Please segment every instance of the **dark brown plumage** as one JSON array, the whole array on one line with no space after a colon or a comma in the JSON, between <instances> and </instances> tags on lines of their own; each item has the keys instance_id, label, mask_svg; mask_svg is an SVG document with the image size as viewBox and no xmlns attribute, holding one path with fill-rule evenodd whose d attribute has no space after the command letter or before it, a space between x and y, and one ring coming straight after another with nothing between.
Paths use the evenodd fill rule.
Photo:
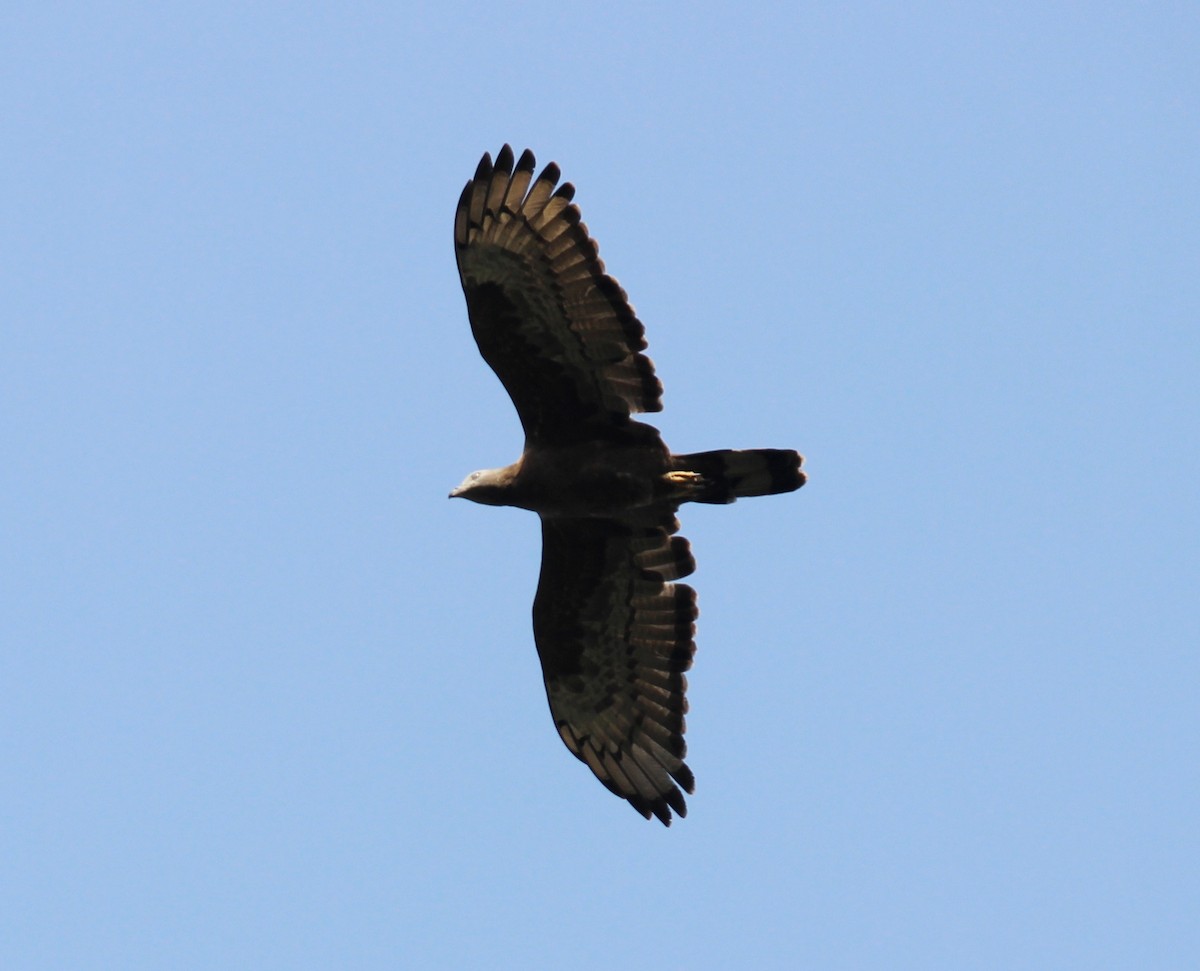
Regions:
<instances>
[{"instance_id":1,"label":"dark brown plumage","mask_svg":"<svg viewBox=\"0 0 1200 971\"><path fill-rule=\"evenodd\" d=\"M527 440L521 458L508 467L472 473L452 494L487 504L520 506L540 513L544 551L533 611L534 633L552 716L563 742L612 790L644 816L670 824L671 814L687 815L683 792L693 792L694 778L685 763L686 676L694 653L695 592L680 581L696 567L687 541L677 535L676 511L682 502L729 503L740 497L793 491L804 484L801 455L791 450L725 450L672 456L655 429L630 416L661 410L662 387L647 356L644 329L619 285L607 274L573 200L571 184L557 185L560 170L552 162L534 179L535 157L526 150L517 162L506 144L494 162L486 154L461 195L455 221L455 252L475 340L516 406Z\"/></svg>"}]
</instances>

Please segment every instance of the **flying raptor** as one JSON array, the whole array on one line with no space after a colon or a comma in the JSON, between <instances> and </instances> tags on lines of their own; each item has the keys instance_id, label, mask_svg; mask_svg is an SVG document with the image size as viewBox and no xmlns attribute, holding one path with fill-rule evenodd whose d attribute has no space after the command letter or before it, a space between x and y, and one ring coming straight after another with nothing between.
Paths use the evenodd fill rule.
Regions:
<instances>
[{"instance_id":1,"label":"flying raptor","mask_svg":"<svg viewBox=\"0 0 1200 971\"><path fill-rule=\"evenodd\" d=\"M611 790L644 816L670 825L671 811L686 816L683 792L694 792L694 776L685 763L686 670L693 664L696 592L680 581L696 568L688 541L678 535L677 511L682 502L731 503L737 498L791 492L804 485L803 458L793 450L760 449L671 454L655 428L630 416L661 410L662 386L645 354L644 330L620 285L606 273L567 182L558 187L559 167L551 163L534 179L535 157L527 149L516 162L507 144L493 161L485 154L459 200L454 227L455 252L471 325L480 352L504 385L518 413L526 438L521 458L507 467L473 472L450 494L477 502L532 510L540 515L543 543L540 576L533 607L533 629L553 721L565 745Z\"/></svg>"}]
</instances>

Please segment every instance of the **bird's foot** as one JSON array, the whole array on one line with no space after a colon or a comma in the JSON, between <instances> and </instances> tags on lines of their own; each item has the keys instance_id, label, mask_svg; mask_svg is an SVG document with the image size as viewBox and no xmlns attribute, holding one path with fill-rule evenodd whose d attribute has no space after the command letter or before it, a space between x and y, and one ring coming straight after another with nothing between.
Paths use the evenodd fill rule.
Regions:
<instances>
[{"instance_id":1,"label":"bird's foot","mask_svg":"<svg viewBox=\"0 0 1200 971\"><path fill-rule=\"evenodd\" d=\"M686 499L701 491L705 485L705 478L699 473L688 471L672 471L664 474L663 479L667 483L670 496Z\"/></svg>"}]
</instances>

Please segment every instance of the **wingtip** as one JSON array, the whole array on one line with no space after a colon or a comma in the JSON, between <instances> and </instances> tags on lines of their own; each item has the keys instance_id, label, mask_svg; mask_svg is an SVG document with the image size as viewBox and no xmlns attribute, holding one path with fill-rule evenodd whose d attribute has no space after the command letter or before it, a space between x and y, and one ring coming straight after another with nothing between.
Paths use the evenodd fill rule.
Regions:
<instances>
[{"instance_id":1,"label":"wingtip","mask_svg":"<svg viewBox=\"0 0 1200 971\"><path fill-rule=\"evenodd\" d=\"M538 181L543 181L548 182L552 185L556 185L561 176L561 170L557 163L552 161L544 167Z\"/></svg>"},{"instance_id":2,"label":"wingtip","mask_svg":"<svg viewBox=\"0 0 1200 971\"><path fill-rule=\"evenodd\" d=\"M514 158L514 153L509 143L505 143L497 155L493 168L494 171L500 172L506 174L511 174Z\"/></svg>"},{"instance_id":3,"label":"wingtip","mask_svg":"<svg viewBox=\"0 0 1200 971\"><path fill-rule=\"evenodd\" d=\"M492 161L490 153L485 152L479 162L474 177L475 181L487 179L490 175L492 171Z\"/></svg>"},{"instance_id":4,"label":"wingtip","mask_svg":"<svg viewBox=\"0 0 1200 971\"><path fill-rule=\"evenodd\" d=\"M630 800L631 805L646 819L657 818L664 826L669 828L672 824L674 818L684 819L687 815L687 806L683 795L677 787L651 801L638 804Z\"/></svg>"}]
</instances>

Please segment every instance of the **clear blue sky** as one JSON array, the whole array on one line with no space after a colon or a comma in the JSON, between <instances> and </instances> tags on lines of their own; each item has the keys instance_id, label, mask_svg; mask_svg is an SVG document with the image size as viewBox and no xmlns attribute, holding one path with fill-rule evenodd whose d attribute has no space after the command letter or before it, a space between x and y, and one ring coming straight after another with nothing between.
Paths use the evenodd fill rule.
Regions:
<instances>
[{"instance_id":1,"label":"clear blue sky","mask_svg":"<svg viewBox=\"0 0 1200 971\"><path fill-rule=\"evenodd\" d=\"M1200 189L1200 11L1191 3L787 5L750 1L734 5L394 4L11 4L0 28L0 437L0 746L0 965L6 969L611 968L1155 969L1200 967ZM685 510L701 610L688 739L698 786L689 817L666 831L606 793L558 741L547 711L529 624L540 542L533 516L446 500L467 470L511 461L521 447L516 415L471 341L451 250L453 205L481 154L508 142L561 164L606 261L639 310L667 396L659 425L677 451L768 444L805 451L812 481L797 495Z\"/></svg>"}]
</instances>

